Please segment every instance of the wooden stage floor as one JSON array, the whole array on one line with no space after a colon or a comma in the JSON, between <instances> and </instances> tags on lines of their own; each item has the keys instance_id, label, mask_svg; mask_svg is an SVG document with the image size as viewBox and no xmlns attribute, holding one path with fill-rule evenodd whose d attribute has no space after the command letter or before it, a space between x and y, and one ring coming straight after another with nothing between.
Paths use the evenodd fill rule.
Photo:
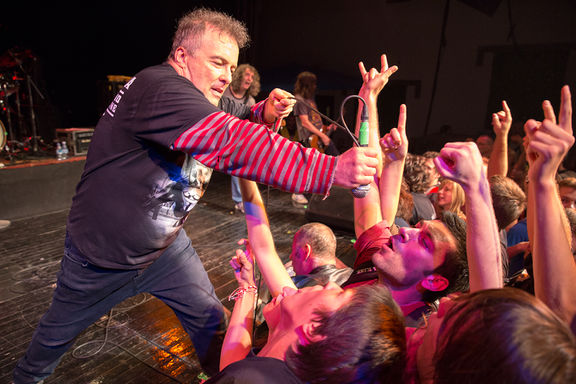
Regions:
<instances>
[{"instance_id":1,"label":"wooden stage floor","mask_svg":"<svg viewBox=\"0 0 576 384\"><path fill-rule=\"evenodd\" d=\"M73 346L64 356L54 374L45 380L45 384L178 383L198 383L201 372L190 341L170 309L163 303L149 294L141 294L115 306L110 316L104 316L80 335ZM0 332L0 384L10 383L12 369L27 347L37 323L49 306L63 249L67 209L56 212L14 221L10 227L0 231ZM226 298L237 287L228 261L234 255L237 240L246 236L244 216L233 212L230 194L230 180L228 176L215 173L206 194L192 212L185 227L208 272L219 298L229 309L233 308ZM288 259L293 233L306 221L303 207L293 207L289 193L261 186L264 199L269 195L268 211L278 252L283 258ZM338 254L348 265L355 255L352 245L353 234L335 231L338 239Z\"/></svg>"}]
</instances>

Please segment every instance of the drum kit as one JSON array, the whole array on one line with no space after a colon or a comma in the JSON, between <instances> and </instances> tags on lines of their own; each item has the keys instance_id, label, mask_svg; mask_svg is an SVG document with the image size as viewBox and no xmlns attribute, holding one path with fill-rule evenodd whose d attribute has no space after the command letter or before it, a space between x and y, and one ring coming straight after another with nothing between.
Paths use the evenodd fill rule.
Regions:
<instances>
[{"instance_id":1,"label":"drum kit","mask_svg":"<svg viewBox=\"0 0 576 384\"><path fill-rule=\"evenodd\" d=\"M34 153L38 152L38 142L36 120L34 109L32 87L42 99L44 97L36 86L24 65L36 58L30 50L20 50L10 49L0 56L0 152L11 161L20 153L24 151ZM27 143L18 141L16 131L22 136L30 136ZM24 114L24 107L28 110L28 119Z\"/></svg>"}]
</instances>

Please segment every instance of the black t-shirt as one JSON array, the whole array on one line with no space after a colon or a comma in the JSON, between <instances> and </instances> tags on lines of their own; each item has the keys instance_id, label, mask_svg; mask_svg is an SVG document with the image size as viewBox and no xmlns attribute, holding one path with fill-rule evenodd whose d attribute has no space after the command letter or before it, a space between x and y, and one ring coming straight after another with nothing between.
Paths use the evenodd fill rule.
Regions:
<instances>
[{"instance_id":1,"label":"black t-shirt","mask_svg":"<svg viewBox=\"0 0 576 384\"><path fill-rule=\"evenodd\" d=\"M288 367L284 361L278 359L267 357L258 357L251 351L249 355L244 359L229 365L223 370L204 384L303 384L303 383Z\"/></svg>"},{"instance_id":2,"label":"black t-shirt","mask_svg":"<svg viewBox=\"0 0 576 384\"><path fill-rule=\"evenodd\" d=\"M186 154L170 150L173 143L182 133L207 116L218 111L190 81L180 75L167 63L142 70L122 88L104 113L96 127L88 152L86 164L74 198L68 221L68 231L75 248L91 263L105 268L132 269L144 267L152 263L176 237L190 211L201 197L209 181L212 171Z\"/></svg>"}]
</instances>

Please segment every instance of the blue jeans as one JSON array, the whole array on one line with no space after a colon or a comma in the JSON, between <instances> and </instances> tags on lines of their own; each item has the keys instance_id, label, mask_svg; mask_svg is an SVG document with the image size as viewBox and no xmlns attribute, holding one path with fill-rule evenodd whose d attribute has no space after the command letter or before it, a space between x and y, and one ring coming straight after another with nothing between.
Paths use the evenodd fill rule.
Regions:
<instances>
[{"instance_id":1,"label":"blue jeans","mask_svg":"<svg viewBox=\"0 0 576 384\"><path fill-rule=\"evenodd\" d=\"M234 176L231 176L231 185L232 199L235 203L239 203L243 201L242 197L238 178Z\"/></svg>"},{"instance_id":2,"label":"blue jeans","mask_svg":"<svg viewBox=\"0 0 576 384\"><path fill-rule=\"evenodd\" d=\"M60 359L81 332L120 302L139 293L148 292L164 302L173 310L184 328L191 338L202 367L210 374L218 372L220 349L225 329L225 317L222 304L218 299L206 272L186 233L182 229L173 244L149 267L139 270L118 270L104 269L88 263L76 250L67 235L64 255L52 303L46 314L41 319L26 353L19 361L14 371L14 384L27 383L35 383L48 376L54 371Z\"/></svg>"}]
</instances>

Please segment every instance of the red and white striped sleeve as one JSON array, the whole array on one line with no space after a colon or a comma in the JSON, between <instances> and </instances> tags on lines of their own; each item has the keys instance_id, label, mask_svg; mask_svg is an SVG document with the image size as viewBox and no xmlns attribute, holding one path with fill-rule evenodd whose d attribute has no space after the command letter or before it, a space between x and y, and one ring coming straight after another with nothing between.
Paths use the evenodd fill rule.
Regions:
<instances>
[{"instance_id":1,"label":"red and white striped sleeve","mask_svg":"<svg viewBox=\"0 0 576 384\"><path fill-rule=\"evenodd\" d=\"M223 172L273 186L283 190L297 193L308 192L327 195L332 185L337 158L323 154L312 148L306 148L279 135L272 132L263 125L239 119L223 112L216 112L206 117L181 134L174 143L174 149L185 152L207 166Z\"/></svg>"}]
</instances>

